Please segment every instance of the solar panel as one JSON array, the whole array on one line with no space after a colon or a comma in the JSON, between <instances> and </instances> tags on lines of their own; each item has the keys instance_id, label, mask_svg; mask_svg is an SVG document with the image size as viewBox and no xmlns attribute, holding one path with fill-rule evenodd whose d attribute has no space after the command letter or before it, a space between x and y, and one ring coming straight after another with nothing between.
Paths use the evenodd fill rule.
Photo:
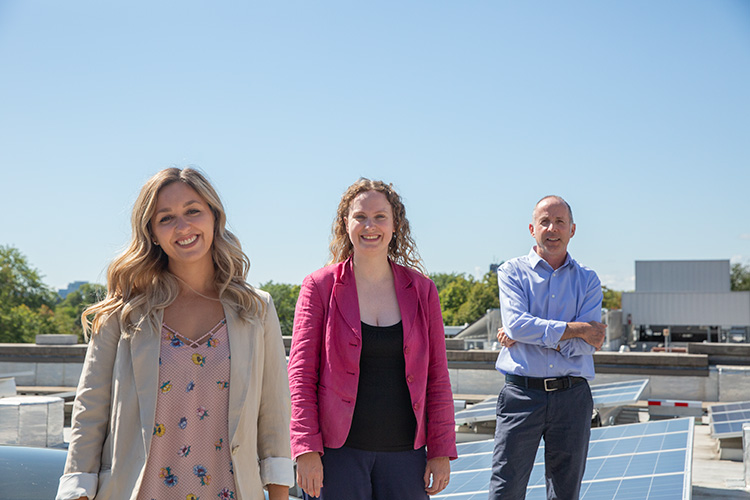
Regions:
<instances>
[{"instance_id":1,"label":"solar panel","mask_svg":"<svg viewBox=\"0 0 750 500\"><path fill-rule=\"evenodd\" d=\"M591 390L594 403L594 407L598 409L610 407L622 406L637 403L648 384L648 379L640 379L636 380L592 385Z\"/></svg>"},{"instance_id":2,"label":"solar panel","mask_svg":"<svg viewBox=\"0 0 750 500\"><path fill-rule=\"evenodd\" d=\"M722 439L742 436L742 427L743 423L750 422L750 402L737 402L733 403L711 405L708 409L712 437Z\"/></svg>"},{"instance_id":3,"label":"solar panel","mask_svg":"<svg viewBox=\"0 0 750 500\"><path fill-rule=\"evenodd\" d=\"M648 378L636 380L592 385L591 390L595 408L600 409L610 407L622 406L636 403L640 398L648 383ZM495 421L496 414L497 397L492 397L455 414L456 424L461 425L482 422Z\"/></svg>"},{"instance_id":4,"label":"solar panel","mask_svg":"<svg viewBox=\"0 0 750 500\"><path fill-rule=\"evenodd\" d=\"M497 397L491 397L466 409L456 412L455 417L455 421L457 425L472 424L476 422L481 422L494 421L496 417L496 413Z\"/></svg>"},{"instance_id":5,"label":"solar panel","mask_svg":"<svg viewBox=\"0 0 750 500\"><path fill-rule=\"evenodd\" d=\"M692 418L683 418L592 429L586 468L581 489L580 500L680 500L689 499L691 494L691 471L694 422ZM451 481L446 490L430 498L452 500L487 500L491 470L491 461L494 444L492 440L458 444L458 459L451 463ZM537 452L526 495L527 500L546 499L544 472L544 443L542 442Z\"/></svg>"}]
</instances>

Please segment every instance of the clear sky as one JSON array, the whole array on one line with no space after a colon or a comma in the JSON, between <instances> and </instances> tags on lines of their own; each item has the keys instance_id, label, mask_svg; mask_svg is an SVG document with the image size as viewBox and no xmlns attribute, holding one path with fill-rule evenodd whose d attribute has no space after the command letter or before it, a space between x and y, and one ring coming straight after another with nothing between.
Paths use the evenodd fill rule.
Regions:
<instances>
[{"instance_id":1,"label":"clear sky","mask_svg":"<svg viewBox=\"0 0 750 500\"><path fill-rule=\"evenodd\" d=\"M545 194L562 194L573 207L578 229L568 250L580 262L596 270L606 285L623 290L633 289L634 261L656 259L729 259L750 264L750 2L742 0L516 1L272 1L265 2L0 0L0 244L17 246L55 289L77 279L104 283L106 265L128 243L130 209L144 180L163 167L194 165L204 170L223 196L230 224L252 261L250 281L296 283L326 262L331 222L342 191L361 175L393 182L404 198L417 243L428 271L483 274L491 263L527 253L533 242L527 230L533 204Z\"/></svg>"}]
</instances>

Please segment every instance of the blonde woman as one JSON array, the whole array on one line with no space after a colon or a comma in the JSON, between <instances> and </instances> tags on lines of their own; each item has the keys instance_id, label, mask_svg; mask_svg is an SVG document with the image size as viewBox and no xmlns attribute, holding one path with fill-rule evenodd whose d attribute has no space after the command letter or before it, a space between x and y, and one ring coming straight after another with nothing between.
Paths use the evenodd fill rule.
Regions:
<instances>
[{"instance_id":1,"label":"blonde woman","mask_svg":"<svg viewBox=\"0 0 750 500\"><path fill-rule=\"evenodd\" d=\"M269 295L246 284L249 261L235 236L226 229L226 214L216 191L200 172L190 168L158 171L142 188L132 213L132 239L126 251L109 265L107 298L84 311L83 318L92 333L73 411L71 439L65 469L58 488L57 500L89 498L143 500L241 498L245 500L262 499L264 486L272 500L288 499L288 487L293 484L293 464L289 456L289 397L282 340L277 315Z\"/></svg>"},{"instance_id":2,"label":"blonde woman","mask_svg":"<svg viewBox=\"0 0 750 500\"><path fill-rule=\"evenodd\" d=\"M441 491L448 485L450 470L449 460L456 457L453 402L447 367L443 324L436 286L424 274L401 199L391 185L362 178L344 192L334 221L330 264L305 278L297 304L289 371L292 400L291 447L297 463L297 481L308 497L355 500L421 499Z\"/></svg>"}]
</instances>

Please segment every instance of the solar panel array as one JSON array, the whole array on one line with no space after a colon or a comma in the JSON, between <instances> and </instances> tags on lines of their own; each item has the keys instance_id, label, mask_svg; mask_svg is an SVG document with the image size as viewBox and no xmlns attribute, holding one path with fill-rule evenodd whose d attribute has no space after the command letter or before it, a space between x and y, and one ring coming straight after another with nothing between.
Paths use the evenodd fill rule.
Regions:
<instances>
[{"instance_id":1,"label":"solar panel array","mask_svg":"<svg viewBox=\"0 0 750 500\"><path fill-rule=\"evenodd\" d=\"M648 378L638 380L592 385L591 390L595 408L599 409L609 407L623 406L636 403L640 398L648 383ZM493 397L485 400L464 410L457 412L455 416L457 425L470 424L495 420L497 397Z\"/></svg>"},{"instance_id":2,"label":"solar panel array","mask_svg":"<svg viewBox=\"0 0 750 500\"><path fill-rule=\"evenodd\" d=\"M692 418L683 418L592 429L587 462L581 490L580 500L689 500L691 496L691 471L694 422ZM452 463L451 481L446 490L430 498L450 500L486 500L488 495L493 445L492 440L458 444L458 459ZM546 498L544 471L544 447L543 440L537 452L526 495L526 500L542 500Z\"/></svg>"},{"instance_id":3,"label":"solar panel array","mask_svg":"<svg viewBox=\"0 0 750 500\"><path fill-rule=\"evenodd\" d=\"M733 403L711 405L708 410L710 424L711 426L711 436L715 438L721 438L742 437L742 424L750 422L750 402L737 402Z\"/></svg>"}]
</instances>

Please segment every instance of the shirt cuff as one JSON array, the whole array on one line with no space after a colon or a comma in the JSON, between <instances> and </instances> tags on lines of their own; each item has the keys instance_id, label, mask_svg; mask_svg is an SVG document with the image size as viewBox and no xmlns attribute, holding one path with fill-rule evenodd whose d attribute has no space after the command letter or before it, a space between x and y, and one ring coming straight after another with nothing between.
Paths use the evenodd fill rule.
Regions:
<instances>
[{"instance_id":1,"label":"shirt cuff","mask_svg":"<svg viewBox=\"0 0 750 500\"><path fill-rule=\"evenodd\" d=\"M77 473L64 474L60 479L57 494L55 500L75 500L81 497L85 496L89 498L94 498L97 492L98 480L98 474L77 472Z\"/></svg>"},{"instance_id":2,"label":"shirt cuff","mask_svg":"<svg viewBox=\"0 0 750 500\"><path fill-rule=\"evenodd\" d=\"M261 481L264 486L270 484L276 484L290 487L294 486L294 465L291 459L284 457L269 457L260 461L260 469Z\"/></svg>"},{"instance_id":3,"label":"shirt cuff","mask_svg":"<svg viewBox=\"0 0 750 500\"><path fill-rule=\"evenodd\" d=\"M549 321L545 330L544 341L545 347L552 348L556 348L567 327L567 323L562 321L550 320Z\"/></svg>"}]
</instances>

